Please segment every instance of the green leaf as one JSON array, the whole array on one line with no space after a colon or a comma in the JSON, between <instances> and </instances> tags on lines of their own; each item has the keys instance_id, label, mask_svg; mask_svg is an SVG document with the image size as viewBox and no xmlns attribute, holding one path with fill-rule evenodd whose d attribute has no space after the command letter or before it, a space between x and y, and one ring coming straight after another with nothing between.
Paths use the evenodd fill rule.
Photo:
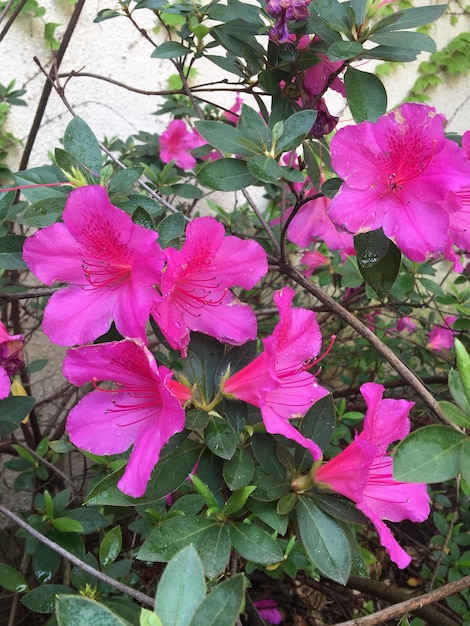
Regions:
<instances>
[{"instance_id":1,"label":"green leaf","mask_svg":"<svg viewBox=\"0 0 470 626\"><path fill-rule=\"evenodd\" d=\"M245 583L245 577L241 574L236 574L227 580L216 586L201 603L196 612L191 622L190 626L233 626L244 605Z\"/></svg>"},{"instance_id":2,"label":"green leaf","mask_svg":"<svg viewBox=\"0 0 470 626\"><path fill-rule=\"evenodd\" d=\"M348 11L345 3L341 3L337 0L315 0L315 10L320 16L327 23L329 27L338 32L347 33L350 31L351 27Z\"/></svg>"},{"instance_id":3,"label":"green leaf","mask_svg":"<svg viewBox=\"0 0 470 626\"><path fill-rule=\"evenodd\" d=\"M394 452L393 475L396 480L407 482L424 482L429 483L442 482L455 477L459 472L459 460L461 447L466 440L466 435L449 427L438 425L431 425L414 431L398 444Z\"/></svg>"},{"instance_id":4,"label":"green leaf","mask_svg":"<svg viewBox=\"0 0 470 626\"><path fill-rule=\"evenodd\" d=\"M256 488L256 486L246 486L234 492L228 499L224 507L222 512L225 516L229 516L241 510L245 504L248 498L251 494Z\"/></svg>"},{"instance_id":5,"label":"green leaf","mask_svg":"<svg viewBox=\"0 0 470 626\"><path fill-rule=\"evenodd\" d=\"M90 128L82 118L76 117L71 120L66 129L64 136L64 149L99 176L102 164L101 152L98 141Z\"/></svg>"},{"instance_id":6,"label":"green leaf","mask_svg":"<svg viewBox=\"0 0 470 626\"><path fill-rule=\"evenodd\" d=\"M202 563L194 547L189 545L174 556L167 565L158 585L155 600L155 611L159 616L164 624L175 626L188 626L197 608L205 596L206 590Z\"/></svg>"},{"instance_id":7,"label":"green leaf","mask_svg":"<svg viewBox=\"0 0 470 626\"><path fill-rule=\"evenodd\" d=\"M459 406L466 414L470 413L470 405L467 399L463 385L462 380L458 371L452 368L451 368L449 372L448 379L449 388L452 396L455 401Z\"/></svg>"},{"instance_id":8,"label":"green leaf","mask_svg":"<svg viewBox=\"0 0 470 626\"><path fill-rule=\"evenodd\" d=\"M23 419L25 419L34 407L35 399L30 397L11 396L0 401L0 435L6 435L11 433L19 427Z\"/></svg>"},{"instance_id":9,"label":"green leaf","mask_svg":"<svg viewBox=\"0 0 470 626\"><path fill-rule=\"evenodd\" d=\"M130 626L130 623L117 615L103 604L89 598L78 595L60 595L56 598L55 607L59 626L77 626L77 624L85 624L88 626Z\"/></svg>"},{"instance_id":10,"label":"green leaf","mask_svg":"<svg viewBox=\"0 0 470 626\"><path fill-rule=\"evenodd\" d=\"M447 418L454 424L462 428L470 429L470 413L462 411L458 406L450 402L446 401L439 401L439 406L442 411Z\"/></svg>"},{"instance_id":11,"label":"green leaf","mask_svg":"<svg viewBox=\"0 0 470 626\"><path fill-rule=\"evenodd\" d=\"M13 175L17 185L21 186L28 185L40 185L67 181L62 171L57 166L42 166L19 172ZM27 188L21 190L22 194L31 202L42 200L53 197L57 197L66 198L71 189L62 186L38 187Z\"/></svg>"},{"instance_id":12,"label":"green leaf","mask_svg":"<svg viewBox=\"0 0 470 626\"><path fill-rule=\"evenodd\" d=\"M99 559L101 567L104 568L113 563L120 554L122 543L122 535L120 526L117 526L107 532L100 544L99 551Z\"/></svg>"},{"instance_id":13,"label":"green leaf","mask_svg":"<svg viewBox=\"0 0 470 626\"><path fill-rule=\"evenodd\" d=\"M362 54L364 50L363 46L358 42L346 41L342 41L333 43L328 49L328 56L331 61L349 60L353 58Z\"/></svg>"},{"instance_id":14,"label":"green leaf","mask_svg":"<svg viewBox=\"0 0 470 626\"><path fill-rule=\"evenodd\" d=\"M375 59L400 63L413 61L417 59L419 52L415 50L405 49L380 45L372 49L364 50L361 56L364 59Z\"/></svg>"},{"instance_id":15,"label":"green leaf","mask_svg":"<svg viewBox=\"0 0 470 626\"><path fill-rule=\"evenodd\" d=\"M351 6L354 11L355 19L356 17L355 24L357 28L364 23L366 18L366 9L368 4L369 4L368 0L351 0Z\"/></svg>"},{"instance_id":16,"label":"green leaf","mask_svg":"<svg viewBox=\"0 0 470 626\"><path fill-rule=\"evenodd\" d=\"M271 130L264 121L257 111L245 104L242 104L240 117L237 125L237 129L241 134L244 137L254 143L257 147L256 152L262 155L265 151L269 151L271 148L272 136Z\"/></svg>"},{"instance_id":17,"label":"green leaf","mask_svg":"<svg viewBox=\"0 0 470 626\"><path fill-rule=\"evenodd\" d=\"M375 43L391 47L414 50L418 52L425 51L432 53L436 52L436 45L433 39L429 36L425 34L417 32L407 32L400 31L386 32L382 31L369 36L369 39Z\"/></svg>"},{"instance_id":18,"label":"green leaf","mask_svg":"<svg viewBox=\"0 0 470 626\"><path fill-rule=\"evenodd\" d=\"M366 120L374 123L378 118L386 112L387 106L387 94L384 86L381 81L375 74L358 70L349 66L346 72L344 79L348 103L355 122L359 123Z\"/></svg>"},{"instance_id":19,"label":"green leaf","mask_svg":"<svg viewBox=\"0 0 470 626\"><path fill-rule=\"evenodd\" d=\"M65 205L66 197L64 196L52 197L37 201L27 206L25 210L20 213L17 219L18 223L24 225L36 228L44 228L56 222L62 213Z\"/></svg>"},{"instance_id":20,"label":"green leaf","mask_svg":"<svg viewBox=\"0 0 470 626\"><path fill-rule=\"evenodd\" d=\"M139 622L139 626L164 626L162 622L158 616L154 612L144 608L141 608L141 610Z\"/></svg>"},{"instance_id":21,"label":"green leaf","mask_svg":"<svg viewBox=\"0 0 470 626\"><path fill-rule=\"evenodd\" d=\"M204 432L204 440L210 450L216 455L224 459L231 459L233 456L240 442L239 436L232 426L228 422L221 418L211 417L207 426Z\"/></svg>"},{"instance_id":22,"label":"green leaf","mask_svg":"<svg viewBox=\"0 0 470 626\"><path fill-rule=\"evenodd\" d=\"M56 165L65 173L72 174L74 169L82 175L88 184L94 185L99 183L98 177L93 175L81 162L80 160L65 150L56 147L54 154Z\"/></svg>"},{"instance_id":23,"label":"green leaf","mask_svg":"<svg viewBox=\"0 0 470 626\"><path fill-rule=\"evenodd\" d=\"M386 30L402 30L420 27L436 20L445 12L449 5L444 5L427 6L408 9L400 11L384 18L374 25L374 32Z\"/></svg>"},{"instance_id":24,"label":"green leaf","mask_svg":"<svg viewBox=\"0 0 470 626\"><path fill-rule=\"evenodd\" d=\"M323 450L325 450L333 434L336 422L335 417L335 408L332 395L328 395L318 400L307 412L300 424L300 432L307 438L312 440ZM304 471L313 464L311 453L302 446L295 444L295 465L300 471Z\"/></svg>"},{"instance_id":25,"label":"green leaf","mask_svg":"<svg viewBox=\"0 0 470 626\"><path fill-rule=\"evenodd\" d=\"M9 235L0 238L0 268L10 270L16 270L27 269L27 265L23 260L22 254L25 237L20 235Z\"/></svg>"},{"instance_id":26,"label":"green leaf","mask_svg":"<svg viewBox=\"0 0 470 626\"><path fill-rule=\"evenodd\" d=\"M276 154L292 150L298 146L309 133L317 117L317 111L311 110L305 110L294 113L285 120L282 134L275 147Z\"/></svg>"},{"instance_id":27,"label":"green leaf","mask_svg":"<svg viewBox=\"0 0 470 626\"><path fill-rule=\"evenodd\" d=\"M0 563L0 586L12 592L17 593L21 593L29 590L28 585L24 577L20 572L13 568L3 563Z\"/></svg>"},{"instance_id":28,"label":"green leaf","mask_svg":"<svg viewBox=\"0 0 470 626\"><path fill-rule=\"evenodd\" d=\"M197 549L203 539L207 529L219 525L213 520L201 517L191 516L176 516L165 520L158 526L153 529L141 547L137 554L138 560L157 562L164 562L169 560L183 548L191 544Z\"/></svg>"},{"instance_id":29,"label":"green leaf","mask_svg":"<svg viewBox=\"0 0 470 626\"><path fill-rule=\"evenodd\" d=\"M112 178L109 183L108 188L109 194L125 194L131 190L144 171L144 168L140 166L134 166L124 169L120 169Z\"/></svg>"},{"instance_id":30,"label":"green leaf","mask_svg":"<svg viewBox=\"0 0 470 626\"><path fill-rule=\"evenodd\" d=\"M467 484L470 485L470 441L467 437L467 441L461 446L460 457L460 471Z\"/></svg>"},{"instance_id":31,"label":"green leaf","mask_svg":"<svg viewBox=\"0 0 470 626\"><path fill-rule=\"evenodd\" d=\"M250 511L271 528L283 536L286 533L289 519L287 515L279 514L277 510L277 504L275 501L267 502L262 502L251 498L247 501L247 505Z\"/></svg>"},{"instance_id":32,"label":"green leaf","mask_svg":"<svg viewBox=\"0 0 470 626\"><path fill-rule=\"evenodd\" d=\"M351 565L351 559L349 543L343 529L335 520L325 513L313 502L309 499L301 496L298 500L296 508L298 525L300 538L309 558L321 574L341 584L345 585L350 575Z\"/></svg>"},{"instance_id":33,"label":"green leaf","mask_svg":"<svg viewBox=\"0 0 470 626\"><path fill-rule=\"evenodd\" d=\"M169 59L178 57L185 56L191 53L190 49L177 42L171 41L167 41L158 46L152 53L151 58Z\"/></svg>"},{"instance_id":34,"label":"green leaf","mask_svg":"<svg viewBox=\"0 0 470 626\"><path fill-rule=\"evenodd\" d=\"M157 231L159 235L158 242L161 247L165 248L173 241L180 238L184 232L186 222L182 213L178 212L179 213L173 213L164 218L158 225Z\"/></svg>"},{"instance_id":35,"label":"green leaf","mask_svg":"<svg viewBox=\"0 0 470 626\"><path fill-rule=\"evenodd\" d=\"M21 598L21 603L33 612L46 614L54 612L55 601L58 594L70 594L74 591L69 587L62 585L50 584L52 585L42 585L33 589Z\"/></svg>"},{"instance_id":36,"label":"green leaf","mask_svg":"<svg viewBox=\"0 0 470 626\"><path fill-rule=\"evenodd\" d=\"M39 542L36 547L35 547L32 560L34 573L39 584L46 584L52 581L53 578L57 572L62 560L62 556L44 544Z\"/></svg>"},{"instance_id":37,"label":"green leaf","mask_svg":"<svg viewBox=\"0 0 470 626\"><path fill-rule=\"evenodd\" d=\"M463 389L465 394L468 405L470 406L470 357L467 351L464 346L460 340L456 338L454 342L456 353L457 363L457 367L458 371L462 384Z\"/></svg>"},{"instance_id":38,"label":"green leaf","mask_svg":"<svg viewBox=\"0 0 470 626\"><path fill-rule=\"evenodd\" d=\"M238 129L228 124L222 122L203 120L195 121L195 125L198 131L206 141L216 149L223 153L229 153L242 156L253 156L253 151L246 148L240 143L241 134Z\"/></svg>"},{"instance_id":39,"label":"green leaf","mask_svg":"<svg viewBox=\"0 0 470 626\"><path fill-rule=\"evenodd\" d=\"M278 163L273 158L261 155L257 155L246 160L247 162L248 171L258 180L268 183L278 183L283 174L282 170Z\"/></svg>"},{"instance_id":40,"label":"green leaf","mask_svg":"<svg viewBox=\"0 0 470 626\"><path fill-rule=\"evenodd\" d=\"M218 503L214 495L208 487L197 475L193 475L191 478L194 487L197 492L204 500L207 506L211 508L218 509Z\"/></svg>"},{"instance_id":41,"label":"green leaf","mask_svg":"<svg viewBox=\"0 0 470 626\"><path fill-rule=\"evenodd\" d=\"M243 448L237 448L232 458L224 462L223 471L224 479L228 487L233 491L242 488L249 484L253 476L254 470L254 465L250 454Z\"/></svg>"},{"instance_id":42,"label":"green leaf","mask_svg":"<svg viewBox=\"0 0 470 626\"><path fill-rule=\"evenodd\" d=\"M66 533L73 533L77 532L79 533L83 532L83 528L80 522L66 516L52 519L52 524L58 531Z\"/></svg>"},{"instance_id":43,"label":"green leaf","mask_svg":"<svg viewBox=\"0 0 470 626\"><path fill-rule=\"evenodd\" d=\"M216 392L220 381L216 381L216 377L219 366L223 358L224 350L223 344L214 338L202 333L191 333L191 340L188 347L187 356L183 364L184 371L191 384L197 384L207 402L210 401Z\"/></svg>"},{"instance_id":44,"label":"green leaf","mask_svg":"<svg viewBox=\"0 0 470 626\"><path fill-rule=\"evenodd\" d=\"M4 192L0 192L0 224L4 221L8 214L10 207L11 207L16 196L16 191Z\"/></svg>"},{"instance_id":45,"label":"green leaf","mask_svg":"<svg viewBox=\"0 0 470 626\"><path fill-rule=\"evenodd\" d=\"M354 236L354 245L356 252L358 266L362 276L378 295L379 299L383 300L390 291L398 275L401 261L401 253L395 244L384 235L382 229L376 230Z\"/></svg>"},{"instance_id":46,"label":"green leaf","mask_svg":"<svg viewBox=\"0 0 470 626\"><path fill-rule=\"evenodd\" d=\"M132 215L132 222L149 230L155 230L155 225L153 219L150 213L149 213L143 208L139 206L135 210Z\"/></svg>"},{"instance_id":47,"label":"green leaf","mask_svg":"<svg viewBox=\"0 0 470 626\"><path fill-rule=\"evenodd\" d=\"M104 506L134 506L151 503L176 490L184 481L193 468L199 456L201 449L200 443L187 439L178 448L176 452L160 458L147 487L146 494L140 498L133 498L121 492L115 485L123 474L123 467L107 477L92 489L86 500L86 504L94 504Z\"/></svg>"},{"instance_id":48,"label":"green leaf","mask_svg":"<svg viewBox=\"0 0 470 626\"><path fill-rule=\"evenodd\" d=\"M277 542L265 531L254 525L236 522L230 525L230 534L234 549L239 553L241 557L253 562L265 565L269 565L282 561L283 555Z\"/></svg>"},{"instance_id":49,"label":"green leaf","mask_svg":"<svg viewBox=\"0 0 470 626\"><path fill-rule=\"evenodd\" d=\"M205 574L208 579L215 579L225 571L229 561L231 550L231 543L229 533L226 525L218 524L207 529L203 535L199 547L199 553L204 569Z\"/></svg>"},{"instance_id":50,"label":"green leaf","mask_svg":"<svg viewBox=\"0 0 470 626\"><path fill-rule=\"evenodd\" d=\"M230 158L223 158L215 161L209 161L202 166L197 175L198 181L206 187L221 191L234 191L243 189L256 182L256 179L248 170L246 162L240 159Z\"/></svg>"}]
</instances>

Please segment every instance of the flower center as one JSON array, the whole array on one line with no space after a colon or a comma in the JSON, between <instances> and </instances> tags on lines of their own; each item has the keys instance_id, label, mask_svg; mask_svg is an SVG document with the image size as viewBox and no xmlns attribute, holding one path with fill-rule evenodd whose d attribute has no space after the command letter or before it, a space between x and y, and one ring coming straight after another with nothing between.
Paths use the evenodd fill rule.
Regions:
<instances>
[{"instance_id":1,"label":"flower center","mask_svg":"<svg viewBox=\"0 0 470 626\"><path fill-rule=\"evenodd\" d=\"M81 264L85 277L91 288L100 288L105 287L111 289L115 289L119 287L130 278L132 267L129 263L112 261L101 259L86 260L84 259Z\"/></svg>"},{"instance_id":2,"label":"flower center","mask_svg":"<svg viewBox=\"0 0 470 626\"><path fill-rule=\"evenodd\" d=\"M178 304L190 315L197 316L201 316L201 309L207 306L216 306L220 305L226 295L227 289L221 289L216 277L200 278L199 277L186 277L182 280L175 283L173 293L173 297Z\"/></svg>"},{"instance_id":3,"label":"flower center","mask_svg":"<svg viewBox=\"0 0 470 626\"><path fill-rule=\"evenodd\" d=\"M429 164L434 156L437 141L434 140L430 143L417 135L411 135L408 129L406 133L390 135L388 139L388 150L382 155L382 166L387 178L391 191L401 190L403 184L420 176Z\"/></svg>"},{"instance_id":4,"label":"flower center","mask_svg":"<svg viewBox=\"0 0 470 626\"><path fill-rule=\"evenodd\" d=\"M115 383L115 388L108 389L98 386L98 380L95 376L92 381L94 389L100 392L119 395L119 400L115 399L111 400L113 407L105 410L105 414L114 413L122 413L128 415L123 415L121 420L117 422L117 426L122 427L131 426L144 421L150 418L161 411L162 403L161 396L158 389L149 386L136 384L127 384ZM139 415L138 419L133 419L132 412L138 411Z\"/></svg>"}]
</instances>

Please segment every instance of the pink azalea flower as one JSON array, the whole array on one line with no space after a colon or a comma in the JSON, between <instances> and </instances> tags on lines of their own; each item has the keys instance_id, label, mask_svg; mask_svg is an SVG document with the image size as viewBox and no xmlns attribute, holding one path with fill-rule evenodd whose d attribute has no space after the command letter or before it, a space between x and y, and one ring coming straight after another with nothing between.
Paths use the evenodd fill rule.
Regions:
<instances>
[{"instance_id":1,"label":"pink azalea flower","mask_svg":"<svg viewBox=\"0 0 470 626\"><path fill-rule=\"evenodd\" d=\"M294 293L293 289L286 287L274 293L274 300L279 311L279 321L270 337L263 339L264 351L247 366L228 378L223 384L223 392L260 408L267 433L280 434L298 443L308 449L315 460L321 457L321 450L315 442L306 438L290 424L289 419L303 417L312 404L329 393L326 389L318 385L315 376L306 372L315 362L321 349L321 334L314 312L301 308L291 308Z\"/></svg>"},{"instance_id":2,"label":"pink azalea flower","mask_svg":"<svg viewBox=\"0 0 470 626\"><path fill-rule=\"evenodd\" d=\"M69 414L66 425L71 441L77 446L96 455L106 455L124 453L131 445L133 448L126 469L117 486L123 492L133 497L139 497L144 494L152 471L158 461L162 447L169 441L170 437L184 428L185 414L178 399L172 394L169 387L173 372L162 366L158 368L152 355L140 339L127 339L122 341L81 347L68 350L64 363L63 374L73 384L79 386L92 381L96 389L84 396ZM112 381L110 387L102 388L97 386L98 381Z\"/></svg>"},{"instance_id":3,"label":"pink azalea flower","mask_svg":"<svg viewBox=\"0 0 470 626\"><path fill-rule=\"evenodd\" d=\"M23 335L10 335L2 322L0 320L0 399L4 399L9 395L11 384L10 377L17 373L24 364L23 357L24 338Z\"/></svg>"},{"instance_id":4,"label":"pink azalea flower","mask_svg":"<svg viewBox=\"0 0 470 626\"><path fill-rule=\"evenodd\" d=\"M53 294L46 307L43 324L44 332L54 342L60 345L71 345L91 342L105 333L114 319L118 331L124 336L145 338L145 327L154 299L158 295L154 287L159 283L164 262L163 254L157 242L157 233L133 223L130 216L110 203L105 188L98 186L85 186L72 191L67 200L63 215L63 223L57 223L38 231L24 243L23 257L30 269L40 280L49 285L57 282L70 283L67 287Z\"/></svg>"},{"instance_id":5,"label":"pink azalea flower","mask_svg":"<svg viewBox=\"0 0 470 626\"><path fill-rule=\"evenodd\" d=\"M387 451L390 444L405 437L409 433L410 425L408 414L414 403L405 400L387 399L382 398L384 386L373 383L362 384L361 392L368 406L362 432L338 455L317 469L315 476L317 482L325 484L330 488L355 502L357 506L372 522L376 528L381 542L394 562L401 568L406 567L412 559L400 546L383 520L397 522L407 519L417 522L423 522L430 514L429 498L425 484L397 482L393 477L392 458Z\"/></svg>"},{"instance_id":6,"label":"pink azalea flower","mask_svg":"<svg viewBox=\"0 0 470 626\"><path fill-rule=\"evenodd\" d=\"M165 164L175 160L176 165L187 170L194 168L196 164L196 160L190 153L190 151L205 144L205 140L200 136L197 130L189 131L184 121L180 119L175 119L169 125L166 131L163 132L160 137L160 158Z\"/></svg>"},{"instance_id":7,"label":"pink azalea flower","mask_svg":"<svg viewBox=\"0 0 470 626\"><path fill-rule=\"evenodd\" d=\"M275 600L269 599L262 599L252 603L257 610L262 619L271 624L275 626L281 623L283 618L281 612L277 608L278 604Z\"/></svg>"},{"instance_id":8,"label":"pink azalea flower","mask_svg":"<svg viewBox=\"0 0 470 626\"><path fill-rule=\"evenodd\" d=\"M230 122L236 125L239 120L239 113L241 109L242 103L243 105L243 100L237 92L235 102L229 110L229 111L224 113L224 117Z\"/></svg>"},{"instance_id":9,"label":"pink azalea flower","mask_svg":"<svg viewBox=\"0 0 470 626\"><path fill-rule=\"evenodd\" d=\"M403 316L397 321L396 325L396 329L398 332L402 332L406 331L409 333L411 333L417 330L417 325L407 316Z\"/></svg>"},{"instance_id":10,"label":"pink azalea flower","mask_svg":"<svg viewBox=\"0 0 470 626\"><path fill-rule=\"evenodd\" d=\"M314 273L317 268L328 263L328 259L326 257L316 250L314 251L305 251L300 261L303 264L307 266L303 272L304 276L309 277Z\"/></svg>"},{"instance_id":11,"label":"pink azalea flower","mask_svg":"<svg viewBox=\"0 0 470 626\"><path fill-rule=\"evenodd\" d=\"M348 126L338 131L331 141L332 166L345 181L330 205L329 214L334 223L348 232L355 234L383 228L385 235L396 242L401 251L411 260L421 262L445 250L448 241L449 213L457 209L445 202L450 191L459 191L470 179L470 165L457 145L445 137L443 128L444 118L436 113L434 108L422 104L406 103L373 123L363 122L356 126Z\"/></svg>"},{"instance_id":12,"label":"pink azalea flower","mask_svg":"<svg viewBox=\"0 0 470 626\"><path fill-rule=\"evenodd\" d=\"M453 245L462 250L466 251L470 251L470 181L459 190L449 194L447 200L447 205L453 209L449 214L449 237L447 245L443 255L454 263L454 271L463 272L463 266L459 257L452 248ZM462 152L468 161L470 161L470 131L467 131L462 138Z\"/></svg>"},{"instance_id":13,"label":"pink azalea flower","mask_svg":"<svg viewBox=\"0 0 470 626\"><path fill-rule=\"evenodd\" d=\"M457 316L449 315L444 318L445 325L437 325L430 331L429 335L428 344L430 348L438 352L446 352L452 348L454 344L454 338L457 332L451 328L452 324L457 320Z\"/></svg>"},{"instance_id":14,"label":"pink azalea flower","mask_svg":"<svg viewBox=\"0 0 470 626\"><path fill-rule=\"evenodd\" d=\"M195 218L186 228L186 240L180 252L170 247L164 251L167 261L166 269L162 276L161 287L162 298L155 303L152 314L172 347L181 351L182 356L186 356L191 331L201 332L233 345L240 345L255 338L257 329L256 317L250 307L237 299L230 289L236 285L250 290L267 272L266 254L259 244L252 240L242 240L233 236L225 237L224 226L211 217Z\"/></svg>"}]
</instances>

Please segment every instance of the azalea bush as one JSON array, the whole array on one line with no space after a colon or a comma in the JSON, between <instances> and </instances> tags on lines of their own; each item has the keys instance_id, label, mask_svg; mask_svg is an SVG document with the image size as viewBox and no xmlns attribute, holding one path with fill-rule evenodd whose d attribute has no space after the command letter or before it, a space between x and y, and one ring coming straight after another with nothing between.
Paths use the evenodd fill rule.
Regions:
<instances>
[{"instance_id":1,"label":"azalea bush","mask_svg":"<svg viewBox=\"0 0 470 626\"><path fill-rule=\"evenodd\" d=\"M93 618L99 624L181 625L291 623L314 612L305 599L293 610L284 589L302 585L330 598L344 592L344 605L316 609L316 617L331 624L373 613L388 596L380 572L398 588L416 585L428 596L375 616L378 624L397 617L416 625L470 623L468 509L470 477L470 379L468 287L470 136L447 136L445 116L426 103L405 103L388 112L386 90L367 62L407 62L436 49L431 36L419 30L444 14L447 5L415 7L365 0L273 0L196 3L143 0L100 10L96 20L129 19L139 29L140 14L151 12L163 42L145 33L154 46L152 57L172 63L174 75L157 113L167 115L167 128L160 136L145 132L100 143L86 120L73 116L50 164L20 171L1 195L4 323L0 329L0 424L7 469L17 473L13 489L32 493L32 509L21 517L2 505L0 511L17 525L25 556L22 567L0 563L0 586L19 595L34 623L78 624ZM31 338L41 333L61 351L64 386L59 396L36 401L30 376L45 366L48 354L35 361L28 355ZM352 119L342 122L330 112L332 91L346 100ZM208 82L199 61L226 72L221 81ZM371 582L359 604L346 589L360 589ZM58 403L52 426L46 412ZM446 605L426 605L451 595ZM409 597L399 589L393 603ZM219 105L221 92L231 102Z\"/></svg>"}]
</instances>

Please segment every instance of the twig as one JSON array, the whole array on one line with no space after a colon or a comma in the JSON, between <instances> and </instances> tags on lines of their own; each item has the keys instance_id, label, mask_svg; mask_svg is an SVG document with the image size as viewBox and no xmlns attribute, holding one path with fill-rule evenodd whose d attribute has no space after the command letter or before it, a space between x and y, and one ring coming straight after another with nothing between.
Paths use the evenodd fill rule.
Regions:
<instances>
[{"instance_id":1,"label":"twig","mask_svg":"<svg viewBox=\"0 0 470 626\"><path fill-rule=\"evenodd\" d=\"M412 388L423 401L433 414L441 421L455 427L446 417L442 412L436 400L421 381L395 353L385 344L362 322L355 316L313 282L309 280L298 270L288 264L278 265L278 270L295 281L324 304L330 308L330 310L339 316L370 343L371 345Z\"/></svg>"},{"instance_id":2,"label":"twig","mask_svg":"<svg viewBox=\"0 0 470 626\"><path fill-rule=\"evenodd\" d=\"M250 195L247 189L243 189L242 192L250 207L256 215L261 223L270 240L277 255L280 256L281 250L279 243L276 238L270 226L262 214L259 210L256 204Z\"/></svg>"},{"instance_id":3,"label":"twig","mask_svg":"<svg viewBox=\"0 0 470 626\"><path fill-rule=\"evenodd\" d=\"M2 41L18 16L21 11L26 4L27 0L21 0L14 10L10 18L7 22L4 28L0 34L0 42ZM5 13L5 11L2 15L2 19Z\"/></svg>"},{"instance_id":4,"label":"twig","mask_svg":"<svg viewBox=\"0 0 470 626\"><path fill-rule=\"evenodd\" d=\"M30 534L32 536L45 545L68 560L76 566L97 579L111 586L115 589L132 597L139 602L148 606L154 607L154 598L153 598L117 581L92 567L43 535L18 516L2 505L0 505L0 512Z\"/></svg>"},{"instance_id":5,"label":"twig","mask_svg":"<svg viewBox=\"0 0 470 626\"><path fill-rule=\"evenodd\" d=\"M377 626L390 620L399 618L409 613L416 613L424 607L470 587L470 575L458 580L447 584L431 592L410 599L399 603L370 615L335 624L334 626ZM440 614L440 621L431 623L441 626L447 626L442 620L443 616ZM453 622L451 626L457 626L457 622Z\"/></svg>"}]
</instances>

